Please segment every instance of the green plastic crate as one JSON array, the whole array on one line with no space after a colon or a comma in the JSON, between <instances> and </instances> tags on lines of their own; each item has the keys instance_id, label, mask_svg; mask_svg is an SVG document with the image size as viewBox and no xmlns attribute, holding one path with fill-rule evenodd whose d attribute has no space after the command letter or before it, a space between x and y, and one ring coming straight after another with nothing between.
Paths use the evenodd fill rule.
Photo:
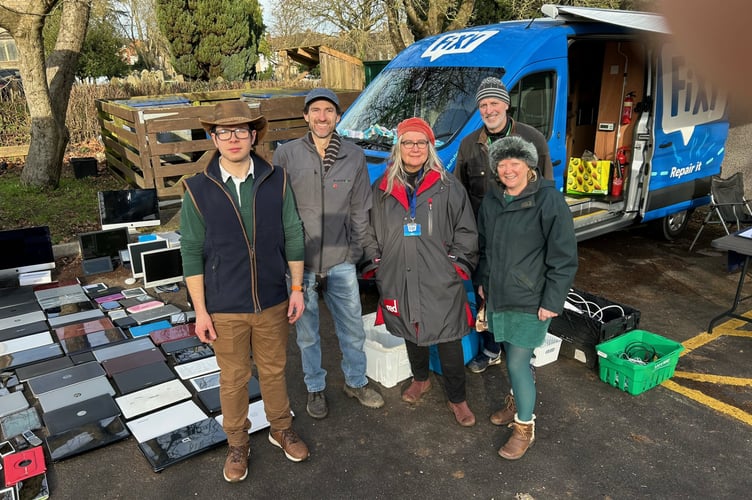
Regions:
<instances>
[{"instance_id":1,"label":"green plastic crate","mask_svg":"<svg viewBox=\"0 0 752 500\"><path fill-rule=\"evenodd\" d=\"M642 330L633 330L595 346L600 359L599 366L600 379L607 384L634 395L640 394L660 384L673 376L680 354L684 348L681 344L653 333ZM655 349L657 359L651 361L644 365L633 363L621 357L627 347L634 342L644 343Z\"/></svg>"}]
</instances>

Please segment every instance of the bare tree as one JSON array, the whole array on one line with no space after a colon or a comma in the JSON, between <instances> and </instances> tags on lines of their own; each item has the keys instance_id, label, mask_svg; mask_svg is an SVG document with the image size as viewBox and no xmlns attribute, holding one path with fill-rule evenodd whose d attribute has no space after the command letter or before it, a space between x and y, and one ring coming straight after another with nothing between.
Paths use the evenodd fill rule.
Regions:
<instances>
[{"instance_id":1,"label":"bare tree","mask_svg":"<svg viewBox=\"0 0 752 500\"><path fill-rule=\"evenodd\" d=\"M66 0L63 4L59 31L54 49L45 60L42 32L46 16L56 7L60 0L1 0L0 5L0 25L7 30L15 40L19 55L20 69L31 119L31 140L28 157L20 178L23 183L43 187L58 188L65 150L69 140L69 134L65 124L70 93L80 52L86 33L92 0Z\"/></svg>"},{"instance_id":2,"label":"bare tree","mask_svg":"<svg viewBox=\"0 0 752 500\"><path fill-rule=\"evenodd\" d=\"M400 28L403 19L407 22L416 40L447 31L463 28L469 24L474 8L475 0L384 0L390 38L396 52L406 47L405 39Z\"/></svg>"},{"instance_id":3,"label":"bare tree","mask_svg":"<svg viewBox=\"0 0 752 500\"><path fill-rule=\"evenodd\" d=\"M112 0L113 7L118 14L118 18L122 32L130 41L139 58L147 68L171 69L169 45L159 28L157 22L155 0Z\"/></svg>"},{"instance_id":4,"label":"bare tree","mask_svg":"<svg viewBox=\"0 0 752 500\"><path fill-rule=\"evenodd\" d=\"M361 58L365 57L369 34L383 24L385 11L383 0L335 0L328 3L323 3L317 0L288 0L277 5L274 15L275 23L275 37L284 34L291 35L294 29L299 33L308 29L314 29L319 32L330 31L338 31L339 36L348 40L353 48L354 55Z\"/></svg>"}]
</instances>

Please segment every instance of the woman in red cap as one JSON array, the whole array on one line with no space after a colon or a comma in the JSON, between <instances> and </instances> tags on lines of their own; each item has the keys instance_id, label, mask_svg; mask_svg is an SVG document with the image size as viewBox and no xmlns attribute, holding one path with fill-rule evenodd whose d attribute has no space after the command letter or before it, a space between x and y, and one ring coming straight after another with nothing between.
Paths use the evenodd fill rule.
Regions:
<instances>
[{"instance_id":1,"label":"woman in red cap","mask_svg":"<svg viewBox=\"0 0 752 500\"><path fill-rule=\"evenodd\" d=\"M374 184L370 234L365 246L365 255L377 269L375 277L380 294L379 313L391 334L404 338L413 375L412 382L402 394L402 399L413 405L432 387L429 377L429 346L437 345L449 407L460 425L473 426L476 419L466 402L465 376L462 337L468 333L470 310L463 281L471 274L478 261L477 230L473 211L464 188L454 176L447 174L436 153L434 135L429 125L420 118L409 118L397 126L397 141L393 147L386 171Z\"/></svg>"}]
</instances>

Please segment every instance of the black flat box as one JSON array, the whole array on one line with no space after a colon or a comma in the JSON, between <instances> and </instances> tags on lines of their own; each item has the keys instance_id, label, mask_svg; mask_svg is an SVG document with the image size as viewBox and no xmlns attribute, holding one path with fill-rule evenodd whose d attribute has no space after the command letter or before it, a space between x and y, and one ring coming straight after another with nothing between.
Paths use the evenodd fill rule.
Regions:
<instances>
[{"instance_id":1,"label":"black flat box","mask_svg":"<svg viewBox=\"0 0 752 500\"><path fill-rule=\"evenodd\" d=\"M598 344L638 327L640 316L640 312L632 307L616 303L580 290L572 289L569 301L582 310L583 314L565 308L562 314L553 318L549 327L549 332L575 345L594 347ZM596 312L600 310L600 317ZM585 311L590 310L590 315Z\"/></svg>"},{"instance_id":2,"label":"black flat box","mask_svg":"<svg viewBox=\"0 0 752 500\"><path fill-rule=\"evenodd\" d=\"M81 157L77 158L71 158L70 162L73 168L75 178L79 179L84 177L97 176L97 159L93 157Z\"/></svg>"}]
</instances>

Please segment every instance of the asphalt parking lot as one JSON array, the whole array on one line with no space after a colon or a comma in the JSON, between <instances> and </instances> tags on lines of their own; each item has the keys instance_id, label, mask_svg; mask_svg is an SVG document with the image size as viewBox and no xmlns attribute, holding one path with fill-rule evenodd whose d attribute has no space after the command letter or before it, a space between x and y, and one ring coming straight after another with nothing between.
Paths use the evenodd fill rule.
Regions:
<instances>
[{"instance_id":1,"label":"asphalt parking lot","mask_svg":"<svg viewBox=\"0 0 752 500\"><path fill-rule=\"evenodd\" d=\"M746 498L752 484L747 465L752 438L752 339L748 324L735 321L718 326L711 337L704 332L710 319L730 306L738 276L726 271L726 255L709 247L715 233L703 234L694 253L687 251L701 215L695 213L689 232L675 243L651 239L643 228L627 231L580 243L580 268L575 287L641 311L640 328L688 345L672 380L635 397L601 382L598 374L576 360L564 358L538 369L537 441L522 460L508 463L495 453L511 431L491 425L487 417L498 408L509 388L502 364L479 375L468 373L468 401L479 420L474 428L462 428L454 422L439 384L414 408L400 401L400 384L391 388L379 387L387 403L381 410L364 409L343 394L338 349L329 317L323 317L322 326L330 416L320 422L305 415L305 390L293 331L289 343L288 383L297 432L308 442L312 457L303 463L293 463L268 442L264 431L252 435L249 477L240 484L227 484L221 476L225 448L214 449L154 474L132 438L50 466L49 475L53 498L280 498L375 499L406 498L508 499L515 498ZM374 311L376 296L372 289L363 289L364 313Z\"/></svg>"}]
</instances>

